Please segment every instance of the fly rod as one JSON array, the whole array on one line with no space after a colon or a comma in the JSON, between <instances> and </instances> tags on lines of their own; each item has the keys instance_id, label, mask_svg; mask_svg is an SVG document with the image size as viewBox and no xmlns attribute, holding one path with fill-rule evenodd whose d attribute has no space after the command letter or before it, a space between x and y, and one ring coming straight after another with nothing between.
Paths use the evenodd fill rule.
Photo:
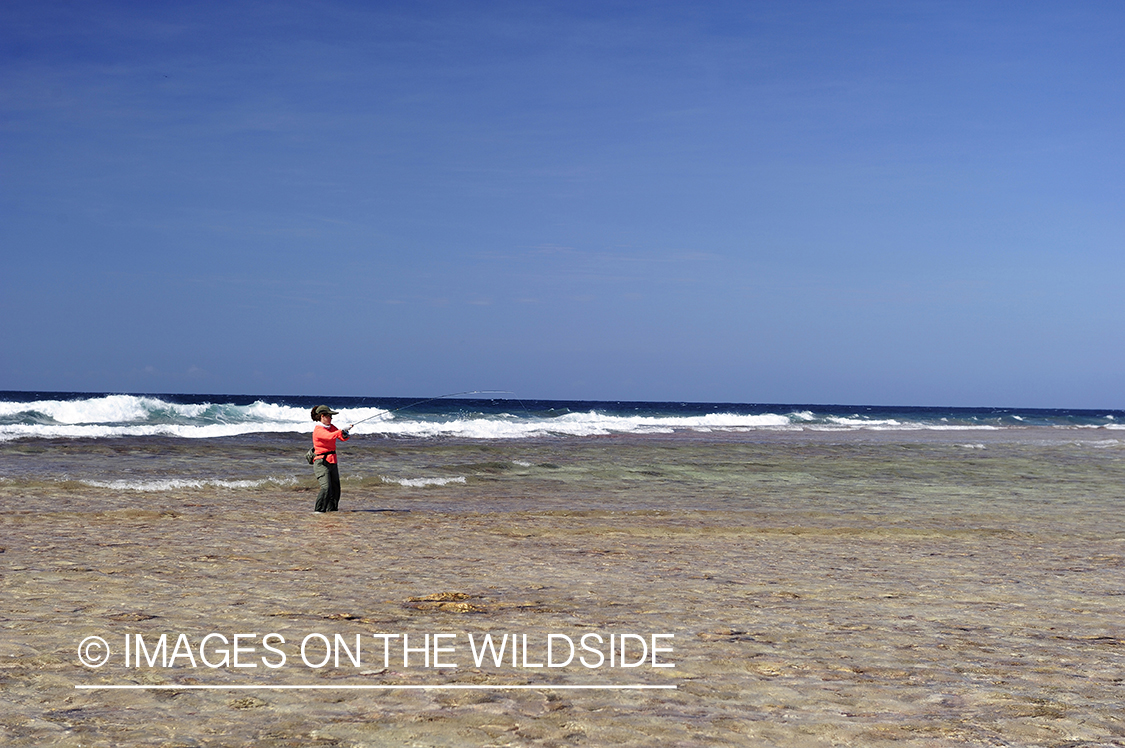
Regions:
<instances>
[{"instance_id":1,"label":"fly rod","mask_svg":"<svg viewBox=\"0 0 1125 748\"><path fill-rule=\"evenodd\" d=\"M385 417L405 409L421 404L445 398L465 395L488 394L513 394L509 391L493 390L478 390L476 391L471 391L451 393L442 395L413 402L395 409L383 412L360 420L352 424L352 428L359 424L372 419Z\"/></svg>"}]
</instances>

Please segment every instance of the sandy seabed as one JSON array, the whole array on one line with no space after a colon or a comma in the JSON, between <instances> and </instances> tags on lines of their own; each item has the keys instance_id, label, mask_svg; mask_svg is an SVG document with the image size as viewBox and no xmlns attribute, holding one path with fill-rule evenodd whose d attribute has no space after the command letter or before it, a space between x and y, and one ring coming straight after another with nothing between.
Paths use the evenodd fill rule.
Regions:
<instances>
[{"instance_id":1,"label":"sandy seabed","mask_svg":"<svg viewBox=\"0 0 1125 748\"><path fill-rule=\"evenodd\" d=\"M349 476L339 514L314 515L312 482L238 490L215 486L150 492L18 478L0 482L0 743L9 746L1125 746L1125 534L1121 517L1122 449L1032 444L565 441L492 446L472 463L467 445L401 448L403 461L454 462L465 482L413 489ZM668 649L638 665L546 667L545 640L641 636ZM509 634L529 642L516 660L476 664L468 640ZM125 643L140 635L150 656L165 633L171 665L124 663ZM344 656L315 668L338 633L350 648L359 634L360 665ZM100 668L83 666L81 642L102 636L111 652ZM243 637L242 666L207 667L222 658L223 641ZM994 508L990 497L1022 493L1028 509ZM718 489L724 470L757 476L734 489ZM698 501L630 501L629 496L697 496ZM446 648L426 667L426 634ZM675 686L674 689L570 689L562 686ZM831 502L849 491L864 495L850 510ZM474 688L354 689L351 686L474 686ZM638 638L628 638L627 659L640 661ZM158 687L115 691L75 687L117 685ZM337 686L336 689L262 689L261 686ZM401 634L415 649L404 666Z\"/></svg>"}]
</instances>

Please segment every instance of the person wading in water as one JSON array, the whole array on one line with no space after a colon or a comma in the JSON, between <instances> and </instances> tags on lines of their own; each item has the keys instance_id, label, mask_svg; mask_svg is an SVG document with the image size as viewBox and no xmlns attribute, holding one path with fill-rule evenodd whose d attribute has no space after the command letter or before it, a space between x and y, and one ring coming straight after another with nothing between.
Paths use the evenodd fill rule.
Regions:
<instances>
[{"instance_id":1,"label":"person wading in water","mask_svg":"<svg viewBox=\"0 0 1125 748\"><path fill-rule=\"evenodd\" d=\"M325 405L318 405L311 410L312 420L317 422L312 435L315 456L313 464L314 472L320 487L315 506L315 513L337 512L341 493L341 485L336 450L336 440L345 441L349 438L349 432L354 424L342 430L332 424L332 416L339 414Z\"/></svg>"}]
</instances>

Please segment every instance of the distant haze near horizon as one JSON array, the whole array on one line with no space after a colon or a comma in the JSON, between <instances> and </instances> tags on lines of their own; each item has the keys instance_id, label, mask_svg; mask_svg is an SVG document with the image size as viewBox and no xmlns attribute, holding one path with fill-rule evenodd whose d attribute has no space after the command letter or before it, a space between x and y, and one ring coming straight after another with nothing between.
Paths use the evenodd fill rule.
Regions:
<instances>
[{"instance_id":1,"label":"distant haze near horizon","mask_svg":"<svg viewBox=\"0 0 1125 748\"><path fill-rule=\"evenodd\" d=\"M32 391L421 397L474 389L504 389L524 399L1125 409L1125 23L1125 4L829 3L315 3L70 4L11 2L0 8L0 240L7 269L0 276L0 390Z\"/></svg>"}]
</instances>

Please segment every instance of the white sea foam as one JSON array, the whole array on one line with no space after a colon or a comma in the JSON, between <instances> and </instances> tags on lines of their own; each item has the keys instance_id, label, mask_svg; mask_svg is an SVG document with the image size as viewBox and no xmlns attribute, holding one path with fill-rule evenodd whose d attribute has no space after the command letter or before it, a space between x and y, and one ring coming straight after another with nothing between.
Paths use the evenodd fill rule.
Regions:
<instances>
[{"instance_id":1,"label":"white sea foam","mask_svg":"<svg viewBox=\"0 0 1125 748\"><path fill-rule=\"evenodd\" d=\"M758 414L714 413L703 415L679 415L673 410L656 415L615 414L610 403L607 408L545 416L514 412L468 415L462 412L400 412L374 407L343 408L333 421L340 427L359 422L355 433L421 438L512 439L558 436L582 437L615 434L666 434L684 430L701 433L763 431L833 431L994 430L1027 426L1023 415L996 415L990 412L967 415L907 412L888 414L884 408L879 416L809 408ZM0 402L0 441L24 438L79 438L140 437L210 438L272 432L308 434L314 427L307 408L259 400L249 404L217 403L180 404L152 396L109 395L70 399ZM1125 424L1108 416L1035 416L1035 421L1058 428L1125 429ZM654 404L657 413L666 404Z\"/></svg>"},{"instance_id":2,"label":"white sea foam","mask_svg":"<svg viewBox=\"0 0 1125 748\"><path fill-rule=\"evenodd\" d=\"M425 478L403 479L397 479L384 476L380 476L381 480L385 483L415 488L431 486L442 486L454 483L462 484L466 483L466 478L461 476L450 478Z\"/></svg>"},{"instance_id":3,"label":"white sea foam","mask_svg":"<svg viewBox=\"0 0 1125 748\"><path fill-rule=\"evenodd\" d=\"M849 418L843 417L830 417L826 420L830 425L829 430L833 427L841 427L847 430L900 431L925 430L941 431L982 430L997 430L1002 427L986 424L956 424L950 423L945 419L939 419L946 422L901 421L894 419L867 419L856 417Z\"/></svg>"},{"instance_id":4,"label":"white sea foam","mask_svg":"<svg viewBox=\"0 0 1125 748\"><path fill-rule=\"evenodd\" d=\"M152 397L128 395L108 395L75 400L41 400L21 402L0 402L0 419L10 421L0 424L0 441L29 437L54 438L97 438L135 436L166 436L184 438L210 438L255 433L282 432L310 433L315 424L305 408L258 401L245 405L203 403L199 404L179 404ZM366 418L374 425L390 413L385 409L370 407L341 410L335 422L343 426Z\"/></svg>"},{"instance_id":5,"label":"white sea foam","mask_svg":"<svg viewBox=\"0 0 1125 748\"><path fill-rule=\"evenodd\" d=\"M877 429L890 428L904 428L904 423L893 419L865 419L856 417L852 418L840 417L831 417L827 420L831 423L842 426L857 428Z\"/></svg>"},{"instance_id":6,"label":"white sea foam","mask_svg":"<svg viewBox=\"0 0 1125 748\"><path fill-rule=\"evenodd\" d=\"M0 402L0 417L16 415L22 413L38 413L56 422L68 424L124 422L143 420L158 400L127 395L109 395L101 397L78 400L44 400L29 402Z\"/></svg>"},{"instance_id":7,"label":"white sea foam","mask_svg":"<svg viewBox=\"0 0 1125 748\"><path fill-rule=\"evenodd\" d=\"M313 425L310 421L308 428L280 428L278 424L258 423L226 424L216 424L199 426L170 424L125 426L121 425L60 425L32 426L21 424L0 426L0 441L29 437L58 438L94 438L140 436L168 436L186 438L210 438L255 433L299 431L311 432Z\"/></svg>"},{"instance_id":8,"label":"white sea foam","mask_svg":"<svg viewBox=\"0 0 1125 748\"><path fill-rule=\"evenodd\" d=\"M144 492L156 492L189 489L196 489L212 487L216 488L235 489L257 488L270 484L282 486L296 485L296 479L269 478L260 480L203 480L181 479L139 480L114 480L110 481L84 480L78 481L89 486L119 490L124 490Z\"/></svg>"},{"instance_id":9,"label":"white sea foam","mask_svg":"<svg viewBox=\"0 0 1125 748\"><path fill-rule=\"evenodd\" d=\"M616 416L591 411L584 413L571 413L554 418L518 420L491 418L455 419L444 421L386 420L374 423L369 427L371 431L388 435L422 437L458 437L480 439L524 438L556 435L571 436L591 436L615 434L671 433L680 429L700 432L721 431L743 431L762 428L789 429L796 428L786 416L770 414L758 415L714 414L690 417Z\"/></svg>"}]
</instances>

